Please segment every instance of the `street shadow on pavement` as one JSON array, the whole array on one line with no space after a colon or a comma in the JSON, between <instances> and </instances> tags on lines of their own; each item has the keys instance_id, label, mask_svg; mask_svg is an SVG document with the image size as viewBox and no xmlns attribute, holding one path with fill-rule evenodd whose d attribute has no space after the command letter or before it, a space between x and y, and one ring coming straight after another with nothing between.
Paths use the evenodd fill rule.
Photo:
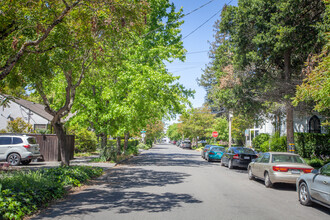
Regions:
<instances>
[{"instance_id":1,"label":"street shadow on pavement","mask_svg":"<svg viewBox=\"0 0 330 220\"><path fill-rule=\"evenodd\" d=\"M130 168L121 167L111 170L107 180L111 188L120 189L138 188L150 186L164 186L170 184L178 184L183 182L185 178L190 176L189 174L177 172L173 172L159 171L149 170L137 168Z\"/></svg>"},{"instance_id":2,"label":"street shadow on pavement","mask_svg":"<svg viewBox=\"0 0 330 220\"><path fill-rule=\"evenodd\" d=\"M132 191L128 192L114 192L103 190L87 189L81 193L72 195L70 197L67 201L58 204L47 212L47 211L32 219L41 219L46 217L51 218L55 218L59 216L70 215L68 216L82 215L88 213L96 213L106 211L122 214L141 211L153 213L156 212L162 212L169 211L174 208L182 207L182 204L187 203L202 203L200 201L187 194L166 193L160 194L156 194L145 192Z\"/></svg>"},{"instance_id":3,"label":"street shadow on pavement","mask_svg":"<svg viewBox=\"0 0 330 220\"><path fill-rule=\"evenodd\" d=\"M270 188L270 190L273 189L272 190L289 191L296 191L296 186L295 184L283 183L277 183L273 184L272 188ZM264 185L264 181L259 179L256 179L252 180L262 185Z\"/></svg>"},{"instance_id":4,"label":"street shadow on pavement","mask_svg":"<svg viewBox=\"0 0 330 220\"><path fill-rule=\"evenodd\" d=\"M217 166L220 164L216 163L207 163L209 162L203 160L200 155L194 154L172 154L152 153L145 153L145 154L138 156L135 157L128 161L126 161L122 164L128 165L141 166L160 166L164 167L169 166L176 166L197 167L213 166Z\"/></svg>"}]
</instances>

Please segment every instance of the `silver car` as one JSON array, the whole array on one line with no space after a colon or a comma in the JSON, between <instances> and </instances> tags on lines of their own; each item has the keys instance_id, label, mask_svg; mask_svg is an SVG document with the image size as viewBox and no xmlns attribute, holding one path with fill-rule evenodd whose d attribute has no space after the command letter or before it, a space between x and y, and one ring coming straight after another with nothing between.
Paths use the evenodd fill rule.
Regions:
<instances>
[{"instance_id":1,"label":"silver car","mask_svg":"<svg viewBox=\"0 0 330 220\"><path fill-rule=\"evenodd\" d=\"M318 170L313 170L313 173L305 174L299 177L296 182L298 195L299 200L302 205L310 205L314 202L330 208L330 162Z\"/></svg>"},{"instance_id":2,"label":"silver car","mask_svg":"<svg viewBox=\"0 0 330 220\"><path fill-rule=\"evenodd\" d=\"M40 145L36 143L36 139L34 137L25 135L0 135L0 161L7 161L10 165L15 166L19 165L21 162L24 166L25 165L29 164L32 160L41 157L39 146Z\"/></svg>"},{"instance_id":3,"label":"silver car","mask_svg":"<svg viewBox=\"0 0 330 220\"><path fill-rule=\"evenodd\" d=\"M304 161L299 155L290 153L282 152L268 152L263 154L253 162L248 165L248 176L250 180L257 178L264 180L266 187L271 187L275 183L290 183L295 184L297 179L301 175L305 173L310 173L314 168L308 165Z\"/></svg>"}]
</instances>

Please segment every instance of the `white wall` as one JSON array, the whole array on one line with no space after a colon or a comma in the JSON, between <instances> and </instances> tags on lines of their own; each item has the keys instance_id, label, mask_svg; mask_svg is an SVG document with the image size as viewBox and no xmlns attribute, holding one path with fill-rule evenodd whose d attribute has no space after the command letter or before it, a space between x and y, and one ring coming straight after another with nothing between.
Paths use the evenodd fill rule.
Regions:
<instances>
[{"instance_id":1,"label":"white wall","mask_svg":"<svg viewBox=\"0 0 330 220\"><path fill-rule=\"evenodd\" d=\"M0 130L2 129L6 129L7 125L7 122L10 121L9 116L15 119L19 117L21 117L24 121L28 123L29 122L33 127L34 129L34 124L48 124L48 121L42 117L33 112L30 111L14 102L10 101L9 106L10 104L10 107L4 108L0 107ZM30 112L30 117L29 115Z\"/></svg>"},{"instance_id":2,"label":"white wall","mask_svg":"<svg viewBox=\"0 0 330 220\"><path fill-rule=\"evenodd\" d=\"M311 114L294 112L294 132L303 132L307 133L309 129L309 121L313 115L316 115L321 121L322 123L322 116L315 112ZM272 123L273 122L269 119L265 119L264 123L260 126L259 127L259 134L264 133L270 134L271 135L275 133L275 128ZM285 116L282 120L281 131L281 136L286 135L286 120ZM252 146L251 141L249 141L247 137L246 140L246 146ZM321 132L324 133L326 132L324 128L321 125ZM253 135L252 138L250 139L253 139Z\"/></svg>"}]
</instances>

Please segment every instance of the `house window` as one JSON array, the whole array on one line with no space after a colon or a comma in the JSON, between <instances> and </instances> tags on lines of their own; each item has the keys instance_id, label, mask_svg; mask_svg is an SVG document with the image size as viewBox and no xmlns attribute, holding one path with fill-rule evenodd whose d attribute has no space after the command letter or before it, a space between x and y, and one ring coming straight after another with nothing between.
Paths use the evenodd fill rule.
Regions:
<instances>
[{"instance_id":1,"label":"house window","mask_svg":"<svg viewBox=\"0 0 330 220\"><path fill-rule=\"evenodd\" d=\"M47 124L35 124L34 126L34 130L47 130Z\"/></svg>"},{"instance_id":2,"label":"house window","mask_svg":"<svg viewBox=\"0 0 330 220\"><path fill-rule=\"evenodd\" d=\"M320 120L318 117L314 115L309 121L309 133L321 133L321 129Z\"/></svg>"}]
</instances>

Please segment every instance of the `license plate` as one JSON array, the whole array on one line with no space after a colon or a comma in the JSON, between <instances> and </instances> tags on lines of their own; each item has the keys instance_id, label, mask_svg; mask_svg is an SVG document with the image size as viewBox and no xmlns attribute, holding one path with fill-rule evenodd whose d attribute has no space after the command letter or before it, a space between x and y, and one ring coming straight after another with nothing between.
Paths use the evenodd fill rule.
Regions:
<instances>
[{"instance_id":1,"label":"license plate","mask_svg":"<svg viewBox=\"0 0 330 220\"><path fill-rule=\"evenodd\" d=\"M244 159L250 159L250 157L249 156L245 156Z\"/></svg>"},{"instance_id":2,"label":"license plate","mask_svg":"<svg viewBox=\"0 0 330 220\"><path fill-rule=\"evenodd\" d=\"M291 173L294 174L300 174L300 170L291 170Z\"/></svg>"}]
</instances>

